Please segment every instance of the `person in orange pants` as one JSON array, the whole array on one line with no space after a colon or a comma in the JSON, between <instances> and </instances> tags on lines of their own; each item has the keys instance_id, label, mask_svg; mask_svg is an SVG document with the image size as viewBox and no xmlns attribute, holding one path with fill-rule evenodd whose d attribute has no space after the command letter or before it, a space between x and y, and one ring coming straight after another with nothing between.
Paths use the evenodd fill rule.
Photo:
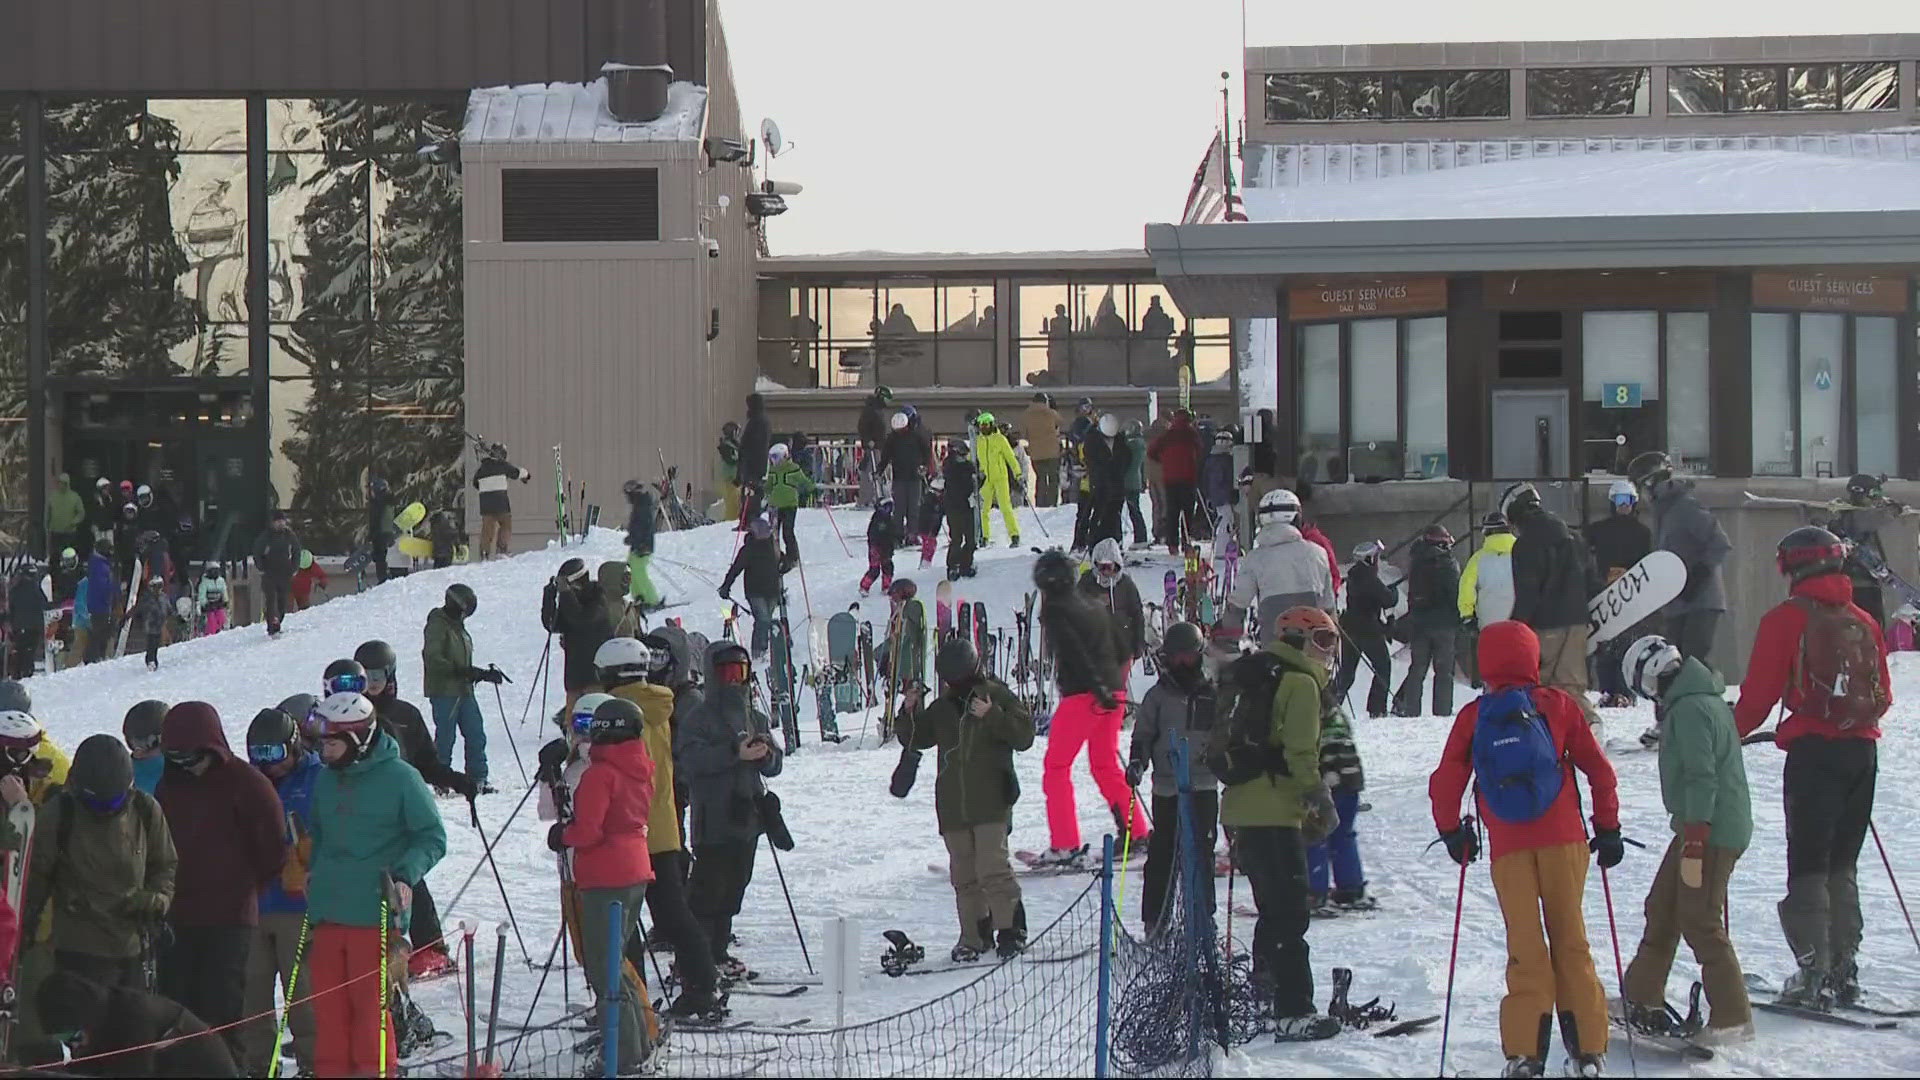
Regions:
<instances>
[{"instance_id":1,"label":"person in orange pants","mask_svg":"<svg viewBox=\"0 0 1920 1080\"><path fill-rule=\"evenodd\" d=\"M1604 870L1620 862L1619 804L1615 775L1575 699L1560 689L1540 686L1540 643L1533 630L1523 623L1503 620L1481 630L1477 655L1487 691L1460 710L1428 787L1434 820L1450 855L1463 866L1479 854L1478 837L1459 811L1469 782L1476 781L1477 802L1492 848L1492 877L1506 927L1508 958L1500 1024L1507 1076L1541 1077L1556 1018L1575 1076L1601 1076L1609 1037L1606 998L1592 959L1582 912L1590 849ZM1594 838L1588 842L1573 770L1585 773L1591 795Z\"/></svg>"}]
</instances>

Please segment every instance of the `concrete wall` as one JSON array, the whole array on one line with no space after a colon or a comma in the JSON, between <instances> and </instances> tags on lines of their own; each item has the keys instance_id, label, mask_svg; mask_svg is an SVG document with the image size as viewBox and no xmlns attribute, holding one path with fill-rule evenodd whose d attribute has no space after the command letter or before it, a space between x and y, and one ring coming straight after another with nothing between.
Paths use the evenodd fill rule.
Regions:
<instances>
[{"instance_id":1,"label":"concrete wall","mask_svg":"<svg viewBox=\"0 0 1920 1080\"><path fill-rule=\"evenodd\" d=\"M1844 480L1732 480L1702 479L1696 489L1705 504L1715 513L1734 547L1724 570L1729 602L1713 655L1714 666L1732 683L1744 677L1747 657L1761 616L1785 596L1785 585L1773 562L1778 538L1808 519L1796 508L1755 506L1744 498L1744 493L1826 502L1844 495ZM1503 482L1430 481L1370 485L1350 484L1314 488L1307 503L1308 514L1321 524L1342 556L1363 539L1381 539L1392 548L1437 518L1460 540L1455 555L1462 566L1479 543L1470 526L1496 504ZM1908 581L1920 581L1920 522L1909 516L1899 529L1881 534L1891 567ZM1605 479L1586 485L1586 519L1596 519L1607 512ZM1888 481L1889 496L1911 504L1920 499L1920 482ZM1578 498L1541 485L1547 502L1566 499L1570 508ZM1405 569L1404 548L1393 560ZM1577 512L1566 515L1570 523L1582 515Z\"/></svg>"},{"instance_id":2,"label":"concrete wall","mask_svg":"<svg viewBox=\"0 0 1920 1080\"><path fill-rule=\"evenodd\" d=\"M744 416L744 397L752 391L757 367L757 262L762 236L745 211L744 198L753 180L750 169L721 163L701 174L701 200L710 215L705 234L720 243L719 258L706 261L707 307L718 308L720 333L707 347L704 361L712 389L699 401L707 435L681 456L669 455L696 490L696 507L710 503L718 490L716 442L725 419ZM709 4L708 41L709 99L706 134L750 143L758 133L758 121L743 120L716 4ZM712 210L722 193L732 201L725 211ZM710 315L704 307L701 313L703 327Z\"/></svg>"}]
</instances>

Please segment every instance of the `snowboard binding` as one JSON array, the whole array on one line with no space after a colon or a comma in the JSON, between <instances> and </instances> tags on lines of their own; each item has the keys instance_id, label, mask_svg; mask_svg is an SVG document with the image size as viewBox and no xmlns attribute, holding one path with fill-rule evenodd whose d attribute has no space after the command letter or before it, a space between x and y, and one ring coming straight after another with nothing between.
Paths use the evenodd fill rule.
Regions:
<instances>
[{"instance_id":1,"label":"snowboard binding","mask_svg":"<svg viewBox=\"0 0 1920 1080\"><path fill-rule=\"evenodd\" d=\"M1333 970L1333 991L1327 1009L1326 1015L1338 1020L1343 1027L1355 1030L1363 1030L1375 1023L1391 1021L1397 1016L1395 1004L1381 1005L1378 996L1361 1005L1350 1004L1349 998L1353 977L1351 968L1337 967Z\"/></svg>"},{"instance_id":2,"label":"snowboard binding","mask_svg":"<svg viewBox=\"0 0 1920 1080\"><path fill-rule=\"evenodd\" d=\"M892 946L881 956L881 969L889 977L901 977L911 967L925 959L925 949L911 940L902 930L888 930L882 935Z\"/></svg>"}]
</instances>

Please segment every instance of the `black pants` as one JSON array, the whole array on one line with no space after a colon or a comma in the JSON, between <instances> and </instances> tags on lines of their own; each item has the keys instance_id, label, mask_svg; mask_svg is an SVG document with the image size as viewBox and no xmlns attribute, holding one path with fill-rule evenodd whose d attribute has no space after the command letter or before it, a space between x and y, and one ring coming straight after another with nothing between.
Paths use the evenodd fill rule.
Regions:
<instances>
[{"instance_id":1,"label":"black pants","mask_svg":"<svg viewBox=\"0 0 1920 1080\"><path fill-rule=\"evenodd\" d=\"M45 628L40 625L27 627L17 627L12 630L11 651L9 659L11 677L18 679L32 677L39 645L43 638Z\"/></svg>"},{"instance_id":2,"label":"black pants","mask_svg":"<svg viewBox=\"0 0 1920 1080\"><path fill-rule=\"evenodd\" d=\"M1313 978L1306 934L1310 924L1306 848L1297 828L1239 826L1230 832L1235 864L1250 884L1258 914L1253 937L1253 978L1259 993L1271 986L1275 1018L1286 1018L1311 1014L1315 1011Z\"/></svg>"},{"instance_id":3,"label":"black pants","mask_svg":"<svg viewBox=\"0 0 1920 1080\"><path fill-rule=\"evenodd\" d=\"M145 660L148 665L157 665L158 651L161 645L162 631L156 627L152 629L143 629L143 635L145 639Z\"/></svg>"},{"instance_id":4,"label":"black pants","mask_svg":"<svg viewBox=\"0 0 1920 1080\"><path fill-rule=\"evenodd\" d=\"M973 570L977 546L975 527L977 517L968 506L964 506L947 518L948 544L946 557L947 577L952 578L958 576L961 571Z\"/></svg>"},{"instance_id":5,"label":"black pants","mask_svg":"<svg viewBox=\"0 0 1920 1080\"><path fill-rule=\"evenodd\" d=\"M1191 483L1168 482L1166 486L1167 502L1165 529L1165 539L1170 546L1178 548L1190 539L1197 541L1202 538L1203 533L1199 521L1197 487Z\"/></svg>"},{"instance_id":6,"label":"black pants","mask_svg":"<svg viewBox=\"0 0 1920 1080\"><path fill-rule=\"evenodd\" d=\"M1181 870L1177 846L1178 797L1152 795L1153 819L1157 824L1148 841L1141 906L1142 918L1150 936L1158 932L1166 906L1174 897L1173 884ZM1203 910L1210 913L1215 909L1214 868L1214 849L1218 811L1218 790L1209 788L1203 791L1196 790L1192 797L1194 864L1198 879L1195 884Z\"/></svg>"},{"instance_id":7,"label":"black pants","mask_svg":"<svg viewBox=\"0 0 1920 1080\"><path fill-rule=\"evenodd\" d=\"M687 890L687 903L692 915L707 935L711 956L716 964L727 960L733 918L739 913L746 890L751 881L758 845L757 838L747 842L706 843L698 846Z\"/></svg>"},{"instance_id":8,"label":"black pants","mask_svg":"<svg viewBox=\"0 0 1920 1080\"><path fill-rule=\"evenodd\" d=\"M674 947L677 976L688 990L700 994L712 994L717 986L717 976L711 944L700 924L689 909L684 866L688 860L683 850L653 855L654 881L648 886L645 902L656 933L664 936ZM647 959L643 942L636 934L629 942L626 952L629 960L640 971L645 972Z\"/></svg>"},{"instance_id":9,"label":"black pants","mask_svg":"<svg viewBox=\"0 0 1920 1080\"><path fill-rule=\"evenodd\" d=\"M152 990L146 985L141 957L115 958L57 949L53 956L55 970L78 975L108 987L121 987L140 990Z\"/></svg>"},{"instance_id":10,"label":"black pants","mask_svg":"<svg viewBox=\"0 0 1920 1080\"><path fill-rule=\"evenodd\" d=\"M1125 499L1125 505L1131 524L1136 544L1144 545L1150 542L1152 537L1141 508L1142 491L1128 492Z\"/></svg>"},{"instance_id":11,"label":"black pants","mask_svg":"<svg viewBox=\"0 0 1920 1080\"><path fill-rule=\"evenodd\" d=\"M422 880L411 884L412 893L409 940L414 950L420 950L436 943L448 951L452 952L452 943L442 941L443 931L436 904L426 881Z\"/></svg>"},{"instance_id":12,"label":"black pants","mask_svg":"<svg viewBox=\"0 0 1920 1080\"><path fill-rule=\"evenodd\" d=\"M919 539L919 510L921 498L921 475L917 472L896 471L892 484L894 508L894 519L903 524L903 540L916 544Z\"/></svg>"},{"instance_id":13,"label":"black pants","mask_svg":"<svg viewBox=\"0 0 1920 1080\"><path fill-rule=\"evenodd\" d=\"M779 527L783 535L785 546L785 559L791 563L797 563L800 557L795 529L797 514L797 507L793 508L781 508L776 511Z\"/></svg>"},{"instance_id":14,"label":"black pants","mask_svg":"<svg viewBox=\"0 0 1920 1080\"><path fill-rule=\"evenodd\" d=\"M1409 669L1395 697L1396 712L1409 717L1421 714L1422 684L1431 665L1433 686L1432 707L1434 715L1450 715L1452 711L1452 694L1454 682L1454 658L1456 631L1452 624L1443 627L1415 629L1411 635Z\"/></svg>"},{"instance_id":15,"label":"black pants","mask_svg":"<svg viewBox=\"0 0 1920 1080\"><path fill-rule=\"evenodd\" d=\"M1123 543L1122 518L1123 493L1114 489L1095 493L1093 497L1093 519L1090 524L1087 540L1089 549L1101 540L1110 538Z\"/></svg>"},{"instance_id":16,"label":"black pants","mask_svg":"<svg viewBox=\"0 0 1920 1080\"><path fill-rule=\"evenodd\" d=\"M161 957L158 971L161 994L180 1003L210 1027L221 1027L237 1020L243 1015L246 972L254 928L242 926L202 927L174 927L172 943ZM223 1032L238 1059L240 1051L238 1044L239 1027Z\"/></svg>"},{"instance_id":17,"label":"black pants","mask_svg":"<svg viewBox=\"0 0 1920 1080\"><path fill-rule=\"evenodd\" d=\"M1696 659L1711 668L1709 656L1713 646L1718 623L1722 615L1720 611L1695 611L1669 617L1666 622L1665 635L1684 657ZM1859 599L1856 591L1855 602Z\"/></svg>"},{"instance_id":18,"label":"black pants","mask_svg":"<svg viewBox=\"0 0 1920 1080\"><path fill-rule=\"evenodd\" d=\"M1343 625L1343 644L1340 664L1334 686L1335 702L1344 703L1356 679L1363 659L1372 671L1367 701L1368 716L1386 715L1390 690L1391 657L1387 639L1379 632L1357 631Z\"/></svg>"},{"instance_id":19,"label":"black pants","mask_svg":"<svg viewBox=\"0 0 1920 1080\"><path fill-rule=\"evenodd\" d=\"M261 577L264 616L269 632L277 633L291 604L290 579L265 574Z\"/></svg>"},{"instance_id":20,"label":"black pants","mask_svg":"<svg viewBox=\"0 0 1920 1080\"><path fill-rule=\"evenodd\" d=\"M1877 745L1873 740L1811 736L1798 737L1789 745L1783 778L1787 842L1787 894L1777 907L1783 931L1798 963L1827 973L1853 962L1861 940L1862 927L1857 882L1857 859L1869 830L1877 777Z\"/></svg>"},{"instance_id":21,"label":"black pants","mask_svg":"<svg viewBox=\"0 0 1920 1080\"><path fill-rule=\"evenodd\" d=\"M111 609L91 614L89 622L87 645L84 655L85 662L90 663L105 659L115 635L115 617Z\"/></svg>"},{"instance_id":22,"label":"black pants","mask_svg":"<svg viewBox=\"0 0 1920 1080\"><path fill-rule=\"evenodd\" d=\"M1092 536L1096 515L1095 501L1091 492L1077 492L1076 515L1073 538L1073 548L1077 550L1088 550L1093 544Z\"/></svg>"}]
</instances>

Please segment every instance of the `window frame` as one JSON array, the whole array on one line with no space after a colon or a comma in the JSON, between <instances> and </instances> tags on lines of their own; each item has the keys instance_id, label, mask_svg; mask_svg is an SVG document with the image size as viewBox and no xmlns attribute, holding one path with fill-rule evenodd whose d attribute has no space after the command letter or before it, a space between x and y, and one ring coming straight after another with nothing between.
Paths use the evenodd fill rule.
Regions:
<instances>
[{"instance_id":1,"label":"window frame","mask_svg":"<svg viewBox=\"0 0 1920 1080\"><path fill-rule=\"evenodd\" d=\"M1840 369L1839 376L1841 380L1840 429L1836 434L1836 441L1841 450L1834 458L1832 477L1845 477L1858 469L1858 420L1857 359L1858 343L1857 320L1863 318L1887 318L1895 321L1895 355L1896 379L1901 378L1900 327L1910 316L1877 312L1834 311L1755 305L1748 312L1749 320L1758 315L1782 315L1790 318L1787 351L1791 381L1796 390L1790 395L1791 413L1794 432L1792 478L1830 478L1807 475L1804 448L1805 432L1801 398L1803 318L1810 315L1833 315L1842 318ZM1899 431L1900 406L1895 405L1896 461L1900 451ZM1748 471L1752 472L1752 454L1749 450ZM1752 409L1751 386L1747 406Z\"/></svg>"},{"instance_id":2,"label":"window frame","mask_svg":"<svg viewBox=\"0 0 1920 1080\"><path fill-rule=\"evenodd\" d=\"M1901 65L1896 61L1863 61L1834 60L1793 63L1713 63L1668 65L1668 114L1694 116L1791 115L1811 113L1867 114L1898 111ZM1673 73L1678 71L1697 73L1714 72L1720 94L1720 109L1677 112L1672 108ZM1791 96L1792 73L1817 68L1829 69L1833 96L1833 104L1795 106ZM1765 71L1771 74L1773 106L1765 108L1734 108L1734 71ZM1893 83L1885 105L1873 108L1847 108L1848 87L1879 71L1891 71Z\"/></svg>"},{"instance_id":3,"label":"window frame","mask_svg":"<svg viewBox=\"0 0 1920 1080\"><path fill-rule=\"evenodd\" d=\"M1298 470L1298 462L1310 451L1303 441L1307 426L1303 411L1308 395L1304 393L1306 356L1305 337L1308 330L1330 326L1337 327L1337 373L1339 381L1338 444L1344 476L1339 480L1328 480L1323 474L1314 478L1314 483L1354 483L1425 479L1424 474L1416 475L1407 465L1409 388L1408 366L1411 323L1417 320L1438 319L1444 324L1450 317L1445 310L1421 313L1383 315L1370 318L1333 318L1290 321L1289 361L1296 390L1292 415L1294 445L1289 449ZM1394 323L1395 361L1395 455L1400 467L1395 475L1356 477L1352 469L1352 453L1354 445L1354 328L1357 323L1387 321ZM1449 471L1440 478L1452 475L1451 445L1446 446Z\"/></svg>"},{"instance_id":4,"label":"window frame","mask_svg":"<svg viewBox=\"0 0 1920 1080\"><path fill-rule=\"evenodd\" d=\"M1267 124L1316 124L1469 122L1512 120L1511 99L1512 69L1504 67L1453 67L1447 68L1388 68L1323 71L1278 71L1261 73L1263 115ZM1455 113L1452 108L1455 97L1454 88L1470 75L1497 75L1505 107L1497 114ZM1313 99L1322 115L1295 117L1276 116L1273 82L1284 79L1315 90ZM1404 114L1395 106L1403 79L1432 81L1438 91L1440 111L1433 115ZM1377 79L1379 108L1370 115L1337 115L1341 102L1349 100L1359 84L1343 87L1337 84L1337 79Z\"/></svg>"},{"instance_id":5,"label":"window frame","mask_svg":"<svg viewBox=\"0 0 1920 1080\"><path fill-rule=\"evenodd\" d=\"M1523 89L1526 118L1530 120L1605 119L1637 119L1653 116L1652 83L1652 65L1632 65L1595 64L1591 65L1568 65L1548 67L1531 67L1524 69ZM1536 76L1602 72L1637 72L1645 82L1636 84L1634 98L1639 98L1641 85L1645 86L1648 103L1646 112L1627 111L1621 112L1541 112L1535 106L1536 96L1534 82Z\"/></svg>"}]
</instances>

